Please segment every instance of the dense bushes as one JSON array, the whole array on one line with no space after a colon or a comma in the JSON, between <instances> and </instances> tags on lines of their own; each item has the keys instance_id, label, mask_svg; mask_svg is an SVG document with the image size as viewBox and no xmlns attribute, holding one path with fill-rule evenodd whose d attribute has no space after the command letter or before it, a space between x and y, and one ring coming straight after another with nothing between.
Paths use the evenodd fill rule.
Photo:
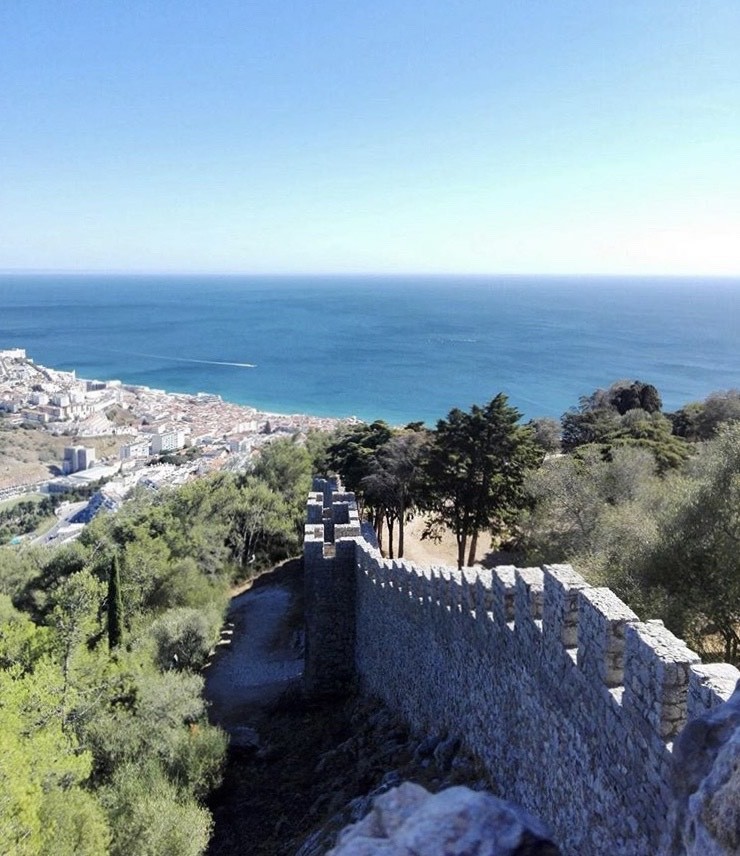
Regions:
<instances>
[{"instance_id":1,"label":"dense bushes","mask_svg":"<svg viewBox=\"0 0 740 856\"><path fill-rule=\"evenodd\" d=\"M3 548L0 552L0 852L31 856L39 854L187 856L202 854L210 837L211 817L201 801L219 782L227 737L208 723L199 672L218 637L231 583L298 549L298 495L304 501L312 462L297 445L277 443L263 455L263 478L218 474L160 494L141 493L117 514L96 517L76 544L55 550Z\"/></svg>"},{"instance_id":2,"label":"dense bushes","mask_svg":"<svg viewBox=\"0 0 740 856\"><path fill-rule=\"evenodd\" d=\"M716 438L694 446L694 455L680 467L660 471L659 460L648 447L612 447L606 454L596 446L583 447L572 454L549 458L538 471L530 474L527 485L533 499L532 508L520 519L522 547L528 563L570 561L594 583L610 586L643 617L661 617L676 634L685 638L705 657L740 661L740 551L740 422L719 427Z\"/></svg>"}]
</instances>

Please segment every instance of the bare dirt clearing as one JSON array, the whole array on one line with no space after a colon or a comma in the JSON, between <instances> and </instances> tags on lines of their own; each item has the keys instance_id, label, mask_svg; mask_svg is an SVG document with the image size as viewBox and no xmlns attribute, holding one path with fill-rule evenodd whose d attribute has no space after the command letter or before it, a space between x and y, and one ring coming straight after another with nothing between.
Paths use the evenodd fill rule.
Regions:
<instances>
[{"instance_id":1,"label":"bare dirt clearing","mask_svg":"<svg viewBox=\"0 0 740 856\"><path fill-rule=\"evenodd\" d=\"M457 567L457 545L454 533L449 530L444 530L440 542L421 538L426 522L424 516L416 516L406 525L404 559L425 566L436 566ZM482 532L479 538L475 563L489 568L496 565L515 564L520 557L510 552L492 550L490 535Z\"/></svg>"},{"instance_id":2,"label":"bare dirt clearing","mask_svg":"<svg viewBox=\"0 0 740 856\"><path fill-rule=\"evenodd\" d=\"M39 428L27 428L11 426L0 421L0 488L39 482L49 478L61 471L64 447L79 444L95 447L98 459L117 453L125 440L119 437L102 436L98 437L75 437L52 434Z\"/></svg>"}]
</instances>

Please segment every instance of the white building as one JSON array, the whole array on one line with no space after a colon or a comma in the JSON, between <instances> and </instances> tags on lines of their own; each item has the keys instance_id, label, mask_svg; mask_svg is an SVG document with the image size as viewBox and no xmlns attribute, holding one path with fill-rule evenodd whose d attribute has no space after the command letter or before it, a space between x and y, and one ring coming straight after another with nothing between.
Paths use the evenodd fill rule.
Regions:
<instances>
[{"instance_id":1,"label":"white building","mask_svg":"<svg viewBox=\"0 0 740 856\"><path fill-rule=\"evenodd\" d=\"M143 440L138 440L121 447L119 454L121 460L140 458L145 458L149 456L150 452L150 443L149 439L141 439Z\"/></svg>"},{"instance_id":2,"label":"white building","mask_svg":"<svg viewBox=\"0 0 740 856\"><path fill-rule=\"evenodd\" d=\"M96 460L96 452L94 447L87 447L81 446L70 446L64 448L63 471L66 474L70 474L75 473L89 469Z\"/></svg>"},{"instance_id":3,"label":"white building","mask_svg":"<svg viewBox=\"0 0 740 856\"><path fill-rule=\"evenodd\" d=\"M176 430L174 431L167 431L160 433L152 434L151 449L152 454L159 454L177 450L185 447L185 432Z\"/></svg>"}]
</instances>

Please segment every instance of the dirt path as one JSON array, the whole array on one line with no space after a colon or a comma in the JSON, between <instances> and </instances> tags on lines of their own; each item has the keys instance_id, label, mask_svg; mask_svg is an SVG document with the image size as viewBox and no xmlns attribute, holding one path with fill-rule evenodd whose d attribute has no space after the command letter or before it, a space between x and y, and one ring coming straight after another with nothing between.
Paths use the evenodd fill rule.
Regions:
<instances>
[{"instance_id":1,"label":"dirt path","mask_svg":"<svg viewBox=\"0 0 740 856\"><path fill-rule=\"evenodd\" d=\"M207 800L215 822L207 856L295 856L300 851L313 854L327 851L323 844L307 851L301 846L321 829L329 835L360 816L352 814L392 771L393 776L412 779L437 790L445 773L419 752L420 743L411 739L404 725L375 701L355 696L317 699L303 696L300 685L302 658L296 639L303 617L301 563L295 560L259 578L249 590L233 597L229 620L230 644L222 645L207 672L206 693L211 702L211 717L232 734L221 786ZM468 767L458 766L455 773L470 778ZM462 777L448 783L467 783Z\"/></svg>"},{"instance_id":2,"label":"dirt path","mask_svg":"<svg viewBox=\"0 0 740 856\"><path fill-rule=\"evenodd\" d=\"M289 563L269 574L263 575L247 590L232 599L221 643L206 673L205 694L210 703L210 718L231 734L231 746L255 745L254 727L261 714L287 690L296 685L302 675L303 661L298 625L301 615L299 575Z\"/></svg>"}]
</instances>

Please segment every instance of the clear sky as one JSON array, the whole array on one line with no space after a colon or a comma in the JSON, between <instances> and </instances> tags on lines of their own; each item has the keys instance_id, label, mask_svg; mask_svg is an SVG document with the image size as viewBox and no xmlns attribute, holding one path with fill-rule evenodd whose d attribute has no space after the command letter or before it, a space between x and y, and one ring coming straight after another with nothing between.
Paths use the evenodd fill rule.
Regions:
<instances>
[{"instance_id":1,"label":"clear sky","mask_svg":"<svg viewBox=\"0 0 740 856\"><path fill-rule=\"evenodd\" d=\"M207 0L1 0L0 5L0 269L232 272L382 272L740 274L740 0Z\"/></svg>"}]
</instances>

